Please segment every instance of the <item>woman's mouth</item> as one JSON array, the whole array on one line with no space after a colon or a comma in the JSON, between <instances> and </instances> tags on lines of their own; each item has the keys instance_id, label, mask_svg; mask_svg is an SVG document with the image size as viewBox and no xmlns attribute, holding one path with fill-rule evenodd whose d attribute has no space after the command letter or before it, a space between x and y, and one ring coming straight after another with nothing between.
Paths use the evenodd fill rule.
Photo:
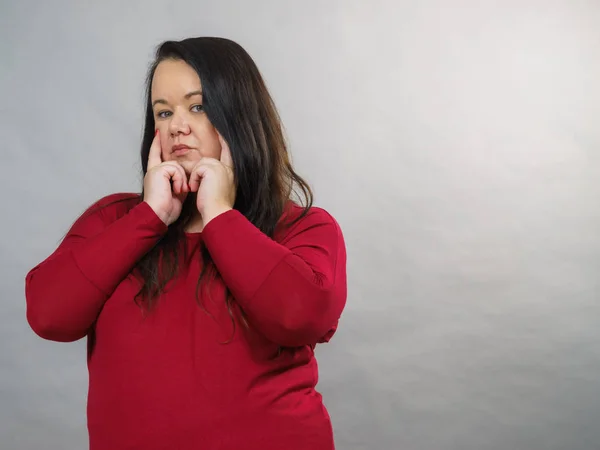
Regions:
<instances>
[{"instance_id":1,"label":"woman's mouth","mask_svg":"<svg viewBox=\"0 0 600 450\"><path fill-rule=\"evenodd\" d=\"M189 146L183 144L179 144L173 146L171 151L174 156L182 156L189 152L190 148Z\"/></svg>"}]
</instances>

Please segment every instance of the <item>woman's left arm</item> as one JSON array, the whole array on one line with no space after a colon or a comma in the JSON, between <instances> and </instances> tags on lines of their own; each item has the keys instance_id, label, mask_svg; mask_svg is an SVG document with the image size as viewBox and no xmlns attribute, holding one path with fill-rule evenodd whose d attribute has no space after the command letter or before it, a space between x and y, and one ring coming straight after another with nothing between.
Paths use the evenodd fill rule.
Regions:
<instances>
[{"instance_id":1,"label":"woman's left arm","mask_svg":"<svg viewBox=\"0 0 600 450\"><path fill-rule=\"evenodd\" d=\"M278 243L263 233L236 210L230 210L219 215L208 222L203 231L203 239L219 272L227 286L252 323L265 337L282 346L294 346L311 345L329 340L335 329L346 302L347 291L346 270L346 251L343 236L338 224L326 211L312 207L308 214L291 227L284 239Z\"/></svg>"}]
</instances>

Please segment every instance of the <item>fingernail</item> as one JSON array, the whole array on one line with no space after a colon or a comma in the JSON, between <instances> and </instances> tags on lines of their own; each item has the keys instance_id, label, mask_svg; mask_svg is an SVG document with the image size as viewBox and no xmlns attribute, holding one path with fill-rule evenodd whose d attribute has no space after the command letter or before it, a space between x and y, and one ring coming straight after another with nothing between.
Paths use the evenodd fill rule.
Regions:
<instances>
[{"instance_id":1,"label":"fingernail","mask_svg":"<svg viewBox=\"0 0 600 450\"><path fill-rule=\"evenodd\" d=\"M159 131L157 128L155 131L155 136L157 136L159 132Z\"/></svg>"}]
</instances>

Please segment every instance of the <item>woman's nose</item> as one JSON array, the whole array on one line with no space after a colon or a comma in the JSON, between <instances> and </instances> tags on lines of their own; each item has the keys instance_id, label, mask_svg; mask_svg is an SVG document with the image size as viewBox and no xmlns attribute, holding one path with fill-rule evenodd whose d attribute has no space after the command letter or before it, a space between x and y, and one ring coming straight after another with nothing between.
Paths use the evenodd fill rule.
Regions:
<instances>
[{"instance_id":1,"label":"woman's nose","mask_svg":"<svg viewBox=\"0 0 600 450\"><path fill-rule=\"evenodd\" d=\"M180 134L189 134L189 126L188 121L185 114L176 111L173 114L170 124L170 131L173 136Z\"/></svg>"}]
</instances>

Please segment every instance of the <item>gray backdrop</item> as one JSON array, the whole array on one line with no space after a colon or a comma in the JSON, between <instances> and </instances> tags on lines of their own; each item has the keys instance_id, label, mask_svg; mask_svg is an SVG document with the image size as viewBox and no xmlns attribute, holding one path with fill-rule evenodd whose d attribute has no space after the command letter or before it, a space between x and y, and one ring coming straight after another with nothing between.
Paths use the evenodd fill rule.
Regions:
<instances>
[{"instance_id":1,"label":"gray backdrop","mask_svg":"<svg viewBox=\"0 0 600 450\"><path fill-rule=\"evenodd\" d=\"M103 194L140 189L137 154L141 135L143 80L154 46L164 39L215 34L236 39L253 55L266 78L286 124L297 169L315 186L317 203L334 213L344 229L349 253L349 302L334 341L320 348L321 389L333 420L339 449L476 450L600 450L600 333L599 329L600 209L600 3L596 1L473 0L279 1L3 1L0 12L0 109L2 210L0 336L0 448L5 449L81 449L86 447L85 408L87 381L84 341L68 344L45 342L35 336L25 321L24 276L31 267L49 254L81 210Z\"/></svg>"}]
</instances>

